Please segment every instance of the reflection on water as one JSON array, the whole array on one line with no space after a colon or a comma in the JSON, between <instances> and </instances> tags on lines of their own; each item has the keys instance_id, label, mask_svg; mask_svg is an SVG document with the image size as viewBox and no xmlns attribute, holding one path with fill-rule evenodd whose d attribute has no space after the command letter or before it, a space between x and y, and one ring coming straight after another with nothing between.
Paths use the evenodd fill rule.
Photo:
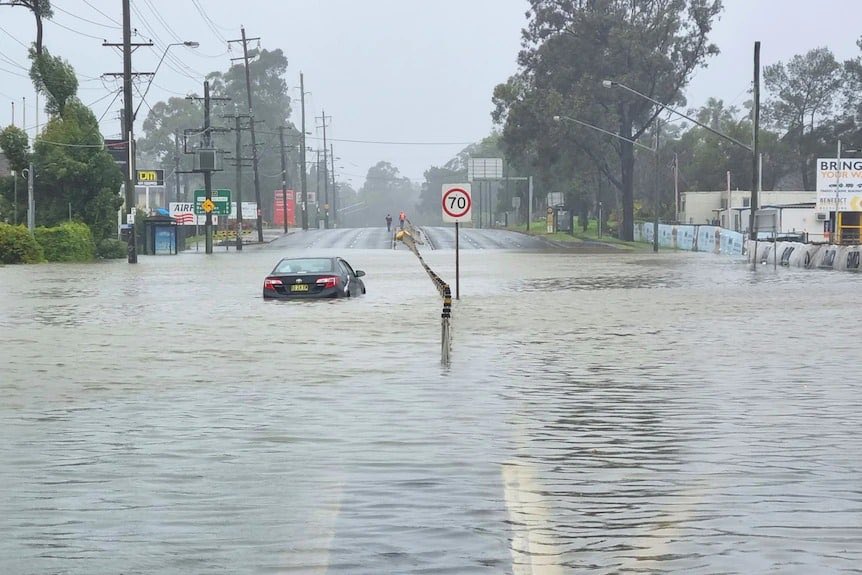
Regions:
<instances>
[{"instance_id":1,"label":"reflection on water","mask_svg":"<svg viewBox=\"0 0 862 575\"><path fill-rule=\"evenodd\" d=\"M462 254L461 299L455 303L453 364L439 365L439 296L414 257L405 251L353 251L344 255L367 273L368 296L316 306L262 302L261 280L281 253L251 250L244 254L186 255L86 266L0 267L0 330L4 335L0 370L0 573L278 573L661 573L839 572L856 570L862 557L860 394L850 311L859 287L857 276L783 269L751 271L733 260L701 254L595 256L482 251ZM454 279L452 252L427 252L428 263L446 279Z\"/></svg>"}]
</instances>

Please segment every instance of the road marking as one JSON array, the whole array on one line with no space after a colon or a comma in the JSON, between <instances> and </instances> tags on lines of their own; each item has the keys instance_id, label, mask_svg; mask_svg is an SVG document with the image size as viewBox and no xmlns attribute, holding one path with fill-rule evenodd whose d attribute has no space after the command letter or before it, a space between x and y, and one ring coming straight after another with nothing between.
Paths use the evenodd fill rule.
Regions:
<instances>
[{"instance_id":1,"label":"road marking","mask_svg":"<svg viewBox=\"0 0 862 575\"><path fill-rule=\"evenodd\" d=\"M542 489L536 480L534 466L523 462L503 463L502 470L505 500L513 533L511 545L512 565L513 575L561 575L565 573L564 569L559 563L562 558L562 550L554 539L553 526L550 520L550 510L543 498Z\"/></svg>"}]
</instances>

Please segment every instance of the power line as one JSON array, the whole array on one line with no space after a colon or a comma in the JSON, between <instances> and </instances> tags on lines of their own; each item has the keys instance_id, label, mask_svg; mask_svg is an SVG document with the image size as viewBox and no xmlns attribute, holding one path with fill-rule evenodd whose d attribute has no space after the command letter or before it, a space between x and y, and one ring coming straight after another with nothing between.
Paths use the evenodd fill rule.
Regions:
<instances>
[{"instance_id":1,"label":"power line","mask_svg":"<svg viewBox=\"0 0 862 575\"><path fill-rule=\"evenodd\" d=\"M79 20L93 24L102 27L112 29L121 29L121 26L104 24L95 21L79 16L60 7L56 5L56 1L51 6L53 10L57 10L61 12Z\"/></svg>"},{"instance_id":2,"label":"power line","mask_svg":"<svg viewBox=\"0 0 862 575\"><path fill-rule=\"evenodd\" d=\"M91 4L88 0L83 0L84 3L91 8L109 20L113 22L119 26L121 26L121 23L112 17L106 14L99 9L95 6Z\"/></svg>"},{"instance_id":3,"label":"power line","mask_svg":"<svg viewBox=\"0 0 862 575\"><path fill-rule=\"evenodd\" d=\"M207 12L203 9L198 0L192 0L192 1L200 15L201 15L207 24L210 29L214 32L214 34L224 42L227 42L227 39L219 32L219 28L220 28L226 31L231 31L232 29L219 26L210 18Z\"/></svg>"},{"instance_id":4,"label":"power line","mask_svg":"<svg viewBox=\"0 0 862 575\"><path fill-rule=\"evenodd\" d=\"M62 24L53 19L50 19L46 21L76 34L86 37L98 40L106 41L107 40L103 37L94 36L69 27Z\"/></svg>"},{"instance_id":5,"label":"power line","mask_svg":"<svg viewBox=\"0 0 862 575\"><path fill-rule=\"evenodd\" d=\"M6 30L1 26L0 27L0 31L1 31L14 41L29 51L29 47Z\"/></svg>"}]
</instances>

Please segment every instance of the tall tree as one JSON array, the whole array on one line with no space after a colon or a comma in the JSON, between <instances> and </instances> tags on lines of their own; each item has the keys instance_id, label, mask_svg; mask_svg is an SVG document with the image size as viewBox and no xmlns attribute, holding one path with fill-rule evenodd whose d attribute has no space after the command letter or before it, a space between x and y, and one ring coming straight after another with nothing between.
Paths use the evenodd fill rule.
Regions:
<instances>
[{"instance_id":1,"label":"tall tree","mask_svg":"<svg viewBox=\"0 0 862 575\"><path fill-rule=\"evenodd\" d=\"M359 201L364 202L365 209L349 220L359 225L372 226L383 225L385 215L390 212L397 221L397 213L403 210L409 218L414 217L412 210L418 197L417 190L409 179L401 175L397 167L386 161L380 161L368 170L364 184L358 192L357 197Z\"/></svg>"},{"instance_id":2,"label":"tall tree","mask_svg":"<svg viewBox=\"0 0 862 575\"><path fill-rule=\"evenodd\" d=\"M73 68L68 61L58 56L52 56L46 47L40 54L31 48L30 56L32 63L29 74L36 90L46 96L45 110L49 114L62 114L67 103L76 97L78 86L78 80Z\"/></svg>"},{"instance_id":3,"label":"tall tree","mask_svg":"<svg viewBox=\"0 0 862 575\"><path fill-rule=\"evenodd\" d=\"M781 131L785 140L793 150L798 171L805 190L813 189L813 165L819 150L823 150L834 130L834 114L844 82L843 68L828 48L821 47L793 57L787 64L781 62L764 68L764 84L769 94L764 115L769 125Z\"/></svg>"},{"instance_id":4,"label":"tall tree","mask_svg":"<svg viewBox=\"0 0 862 575\"><path fill-rule=\"evenodd\" d=\"M88 224L97 240L116 236L116 214L123 202L118 193L122 182L122 175L108 152L102 149L103 142L97 120L91 111L78 101L72 101L65 106L62 112L52 116L41 135L35 140L34 149L35 172L39 174L37 192L37 224L42 225L53 225L66 220L71 209L73 218Z\"/></svg>"},{"instance_id":5,"label":"tall tree","mask_svg":"<svg viewBox=\"0 0 862 575\"><path fill-rule=\"evenodd\" d=\"M43 50L43 19L46 18L50 19L53 15L53 13L50 0L11 0L5 3L0 3L0 5L24 7L31 11L35 19L36 25L36 39L34 45L36 55L41 57Z\"/></svg>"},{"instance_id":6,"label":"tall tree","mask_svg":"<svg viewBox=\"0 0 862 575\"><path fill-rule=\"evenodd\" d=\"M683 90L696 68L719 49L706 41L714 19L722 9L721 0L565 0L531 0L528 25L523 32L523 49L519 56L520 72L494 90L495 119L504 124L504 141L508 147L541 162L557 159L562 155L584 155L597 166L621 193L622 207L621 238L633 240L633 213L635 156L630 142L615 139L603 141L584 129L562 129L552 121L555 115L572 117L598 126L628 140L636 140L644 135L660 111L650 101L619 89L610 91L602 86L603 80L613 80L669 105L681 103Z\"/></svg>"}]
</instances>

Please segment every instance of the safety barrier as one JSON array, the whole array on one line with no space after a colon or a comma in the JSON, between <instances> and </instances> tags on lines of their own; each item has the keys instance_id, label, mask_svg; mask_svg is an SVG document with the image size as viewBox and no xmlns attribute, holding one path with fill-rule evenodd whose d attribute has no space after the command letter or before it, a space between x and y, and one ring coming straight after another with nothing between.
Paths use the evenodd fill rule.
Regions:
<instances>
[{"instance_id":1,"label":"safety barrier","mask_svg":"<svg viewBox=\"0 0 862 575\"><path fill-rule=\"evenodd\" d=\"M444 364L448 364L450 360L451 346L451 317L452 297L450 287L425 261L418 249L416 244L421 244L421 231L413 226L408 220L403 230L397 230L393 236L393 248L399 240L414 253L439 292L443 301L441 317L441 359Z\"/></svg>"},{"instance_id":2,"label":"safety barrier","mask_svg":"<svg viewBox=\"0 0 862 575\"><path fill-rule=\"evenodd\" d=\"M746 240L749 263L754 257L759 264L770 264L774 266L797 267L805 269L821 269L858 272L862 271L862 245L809 244L798 242L771 242Z\"/></svg>"}]
</instances>

